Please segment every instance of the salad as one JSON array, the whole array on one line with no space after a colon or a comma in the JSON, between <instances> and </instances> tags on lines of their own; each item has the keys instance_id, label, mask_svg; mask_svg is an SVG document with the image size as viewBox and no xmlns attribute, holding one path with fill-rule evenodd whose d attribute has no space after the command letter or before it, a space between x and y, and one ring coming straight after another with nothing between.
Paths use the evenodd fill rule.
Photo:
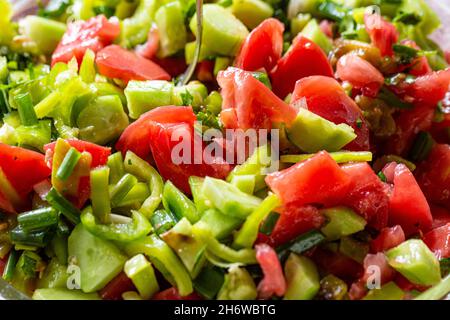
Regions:
<instances>
[{"instance_id":1,"label":"salad","mask_svg":"<svg viewBox=\"0 0 450 320\"><path fill-rule=\"evenodd\" d=\"M33 299L185 300L208 299L233 300L270 299L303 300L442 300L450 293L450 82L449 55L428 37L440 24L439 18L424 0L221 0L204 3L200 0L53 0L38 2L36 14L13 16L12 3L0 0L0 272L4 280Z\"/></svg>"}]
</instances>

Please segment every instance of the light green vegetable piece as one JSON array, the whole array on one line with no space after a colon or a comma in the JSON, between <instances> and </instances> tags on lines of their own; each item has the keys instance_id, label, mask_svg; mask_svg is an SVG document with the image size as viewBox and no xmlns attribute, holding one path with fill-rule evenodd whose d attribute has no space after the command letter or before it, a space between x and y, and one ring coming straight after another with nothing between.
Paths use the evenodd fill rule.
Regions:
<instances>
[{"instance_id":1,"label":"light green vegetable piece","mask_svg":"<svg viewBox=\"0 0 450 320\"><path fill-rule=\"evenodd\" d=\"M225 276L224 282L217 296L217 300L254 300L257 296L257 292L255 284L251 276L246 269L233 266Z\"/></svg>"},{"instance_id":2,"label":"light green vegetable piece","mask_svg":"<svg viewBox=\"0 0 450 320\"><path fill-rule=\"evenodd\" d=\"M183 10L180 1L174 1L168 3L157 10L155 16L155 22L157 26L160 37L160 44L158 56L163 58L175 54L183 49L187 40L187 34L184 19Z\"/></svg>"},{"instance_id":3,"label":"light green vegetable piece","mask_svg":"<svg viewBox=\"0 0 450 320\"><path fill-rule=\"evenodd\" d=\"M384 285L379 289L374 289L370 290L368 294L362 299L365 300L402 300L405 294L394 282L389 282Z\"/></svg>"},{"instance_id":4,"label":"light green vegetable piece","mask_svg":"<svg viewBox=\"0 0 450 320\"><path fill-rule=\"evenodd\" d=\"M72 290L61 288L43 288L41 289L36 289L33 294L32 299L35 300L101 300L97 293L85 293L78 290Z\"/></svg>"},{"instance_id":5,"label":"light green vegetable piece","mask_svg":"<svg viewBox=\"0 0 450 320\"><path fill-rule=\"evenodd\" d=\"M309 39L321 47L327 55L331 50L332 48L332 42L323 32L320 28L318 24L316 19L311 19L302 30L300 34Z\"/></svg>"},{"instance_id":6,"label":"light green vegetable piece","mask_svg":"<svg viewBox=\"0 0 450 320\"><path fill-rule=\"evenodd\" d=\"M144 299L150 299L155 293L159 291L159 286L151 263L147 261L143 254L138 254L133 257L126 262L124 267L124 271L126 275L130 278L137 289L140 295Z\"/></svg>"},{"instance_id":7,"label":"light green vegetable piece","mask_svg":"<svg viewBox=\"0 0 450 320\"><path fill-rule=\"evenodd\" d=\"M232 13L240 20L250 29L257 27L262 21L272 16L274 11L270 4L260 0L234 0L231 8Z\"/></svg>"},{"instance_id":8,"label":"light green vegetable piece","mask_svg":"<svg viewBox=\"0 0 450 320\"><path fill-rule=\"evenodd\" d=\"M44 54L49 54L53 52L61 39L66 30L66 24L56 21L37 16L30 15L21 20L19 25L21 30L23 34L35 42L40 52Z\"/></svg>"},{"instance_id":9,"label":"light green vegetable piece","mask_svg":"<svg viewBox=\"0 0 450 320\"><path fill-rule=\"evenodd\" d=\"M345 207L335 207L321 210L321 213L328 218L328 222L325 226L321 228L321 232L330 240L335 240L340 238L363 230L367 222L360 216L350 209Z\"/></svg>"},{"instance_id":10,"label":"light green vegetable piece","mask_svg":"<svg viewBox=\"0 0 450 320\"><path fill-rule=\"evenodd\" d=\"M414 239L410 239L393 248L386 252L386 256L389 264L392 267L413 283L426 286L434 285L440 282L441 279L440 266L439 262L431 251L422 240Z\"/></svg>"},{"instance_id":11,"label":"light green vegetable piece","mask_svg":"<svg viewBox=\"0 0 450 320\"><path fill-rule=\"evenodd\" d=\"M318 292L320 288L320 278L315 264L308 258L291 253L288 258L285 264L284 270L286 278L287 288L284 297L285 300L311 300Z\"/></svg>"}]
</instances>

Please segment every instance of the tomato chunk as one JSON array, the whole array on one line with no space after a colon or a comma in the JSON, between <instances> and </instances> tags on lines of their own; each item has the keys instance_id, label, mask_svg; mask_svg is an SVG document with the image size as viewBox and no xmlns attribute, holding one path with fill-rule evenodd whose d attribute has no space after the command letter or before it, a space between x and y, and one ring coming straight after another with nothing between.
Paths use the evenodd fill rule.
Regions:
<instances>
[{"instance_id":1,"label":"tomato chunk","mask_svg":"<svg viewBox=\"0 0 450 320\"><path fill-rule=\"evenodd\" d=\"M391 225L400 225L404 231L406 235L411 235L419 230L426 231L430 229L432 224L432 218L429 206L425 197L410 170L403 164L398 164L395 170L395 174L393 184L393 190L389 202L389 221Z\"/></svg>"},{"instance_id":2,"label":"tomato chunk","mask_svg":"<svg viewBox=\"0 0 450 320\"><path fill-rule=\"evenodd\" d=\"M263 68L268 72L273 68L281 57L283 48L283 39L284 25L278 20L273 18L269 18L260 23L247 37L239 52L238 56L236 57L235 66L244 70L255 71Z\"/></svg>"},{"instance_id":3,"label":"tomato chunk","mask_svg":"<svg viewBox=\"0 0 450 320\"><path fill-rule=\"evenodd\" d=\"M320 248L316 248L312 254L312 259L317 263L319 267L327 273L330 273L346 281L353 281L361 277L364 271L363 266L358 263L354 260L338 252L331 251L331 250Z\"/></svg>"},{"instance_id":4,"label":"tomato chunk","mask_svg":"<svg viewBox=\"0 0 450 320\"><path fill-rule=\"evenodd\" d=\"M348 193L350 182L350 178L337 164L326 151L322 151L311 158L296 164L289 168L267 175L265 180L267 184L282 201L284 205L293 204L299 205L310 204L315 204L330 205L338 203Z\"/></svg>"},{"instance_id":5,"label":"tomato chunk","mask_svg":"<svg viewBox=\"0 0 450 320\"><path fill-rule=\"evenodd\" d=\"M439 260L441 259L450 258L450 223L448 223L440 227L434 229L430 231L423 236L423 240L427 245L434 253Z\"/></svg>"},{"instance_id":6,"label":"tomato chunk","mask_svg":"<svg viewBox=\"0 0 450 320\"><path fill-rule=\"evenodd\" d=\"M203 300L202 297L195 292L187 296L181 297L176 288L172 287L155 294L152 300Z\"/></svg>"},{"instance_id":7,"label":"tomato chunk","mask_svg":"<svg viewBox=\"0 0 450 320\"><path fill-rule=\"evenodd\" d=\"M287 95L293 91L295 86L296 81L302 78L314 75L320 75L329 77L333 77L333 71L329 62L325 54L320 47L310 40L300 35L294 39L292 46L280 60L270 74L273 90L279 97L284 99Z\"/></svg>"},{"instance_id":8,"label":"tomato chunk","mask_svg":"<svg viewBox=\"0 0 450 320\"><path fill-rule=\"evenodd\" d=\"M398 40L399 35L394 25L387 21L382 17L378 14L366 14L364 18L365 26L366 30L369 34L372 44L378 48L382 56L393 56L393 51L392 47Z\"/></svg>"},{"instance_id":9,"label":"tomato chunk","mask_svg":"<svg viewBox=\"0 0 450 320\"><path fill-rule=\"evenodd\" d=\"M350 207L367 220L369 225L377 229L380 229L387 226L388 218L388 212L389 200L386 186L385 186L367 163L356 163L354 164L348 164L341 167L344 172L349 176L351 181L348 194L342 198L342 204Z\"/></svg>"},{"instance_id":10,"label":"tomato chunk","mask_svg":"<svg viewBox=\"0 0 450 320\"><path fill-rule=\"evenodd\" d=\"M438 144L433 147L431 152L427 159L420 163L415 171L417 180L424 193L429 201L439 204L450 210L450 172L448 168L450 167L450 146L445 144Z\"/></svg>"},{"instance_id":11,"label":"tomato chunk","mask_svg":"<svg viewBox=\"0 0 450 320\"><path fill-rule=\"evenodd\" d=\"M222 89L221 93L223 98L222 109L220 116L222 122L226 128L255 129L265 128L270 129L272 122L279 122L290 123L296 118L296 109L280 99L268 88L262 83L253 77L251 73L233 67L231 67L226 70L218 73L217 81Z\"/></svg>"},{"instance_id":12,"label":"tomato chunk","mask_svg":"<svg viewBox=\"0 0 450 320\"><path fill-rule=\"evenodd\" d=\"M405 93L407 95L414 98L416 103L421 104L425 104L433 107L440 101L444 98L449 89L450 85L450 68L435 72L430 73L419 77L415 79L413 83L406 86Z\"/></svg>"},{"instance_id":13,"label":"tomato chunk","mask_svg":"<svg viewBox=\"0 0 450 320\"><path fill-rule=\"evenodd\" d=\"M281 265L276 252L272 247L266 244L257 244L255 247L256 253L256 257L263 271L264 277L257 286L258 296L261 299L268 299L275 295L279 297L283 296L286 290L286 282L283 273Z\"/></svg>"},{"instance_id":14,"label":"tomato chunk","mask_svg":"<svg viewBox=\"0 0 450 320\"><path fill-rule=\"evenodd\" d=\"M104 15L100 15L85 21L80 20L69 24L66 32L52 55L52 66L58 62L68 63L74 56L76 58L79 64L80 64L87 49L97 52L107 45L111 44L120 33L119 21L113 18L108 20Z\"/></svg>"},{"instance_id":15,"label":"tomato chunk","mask_svg":"<svg viewBox=\"0 0 450 320\"><path fill-rule=\"evenodd\" d=\"M97 56L95 61L98 68L99 73L109 78L117 78L122 80L126 83L131 80L169 80L171 79L170 75L155 63L142 57L135 53L127 50L117 45L111 45L106 47L97 53Z\"/></svg>"},{"instance_id":16,"label":"tomato chunk","mask_svg":"<svg viewBox=\"0 0 450 320\"><path fill-rule=\"evenodd\" d=\"M405 235L401 226L397 225L391 227L387 227L382 229L377 237L371 241L370 245L371 251L375 253L379 252L386 251L400 244L405 241Z\"/></svg>"},{"instance_id":17,"label":"tomato chunk","mask_svg":"<svg viewBox=\"0 0 450 320\"><path fill-rule=\"evenodd\" d=\"M380 71L367 61L354 54L350 53L343 56L338 60L336 72L336 77L340 78L341 80L349 82L354 88L361 90L364 95L368 96L375 97L384 82L384 78Z\"/></svg>"},{"instance_id":18,"label":"tomato chunk","mask_svg":"<svg viewBox=\"0 0 450 320\"><path fill-rule=\"evenodd\" d=\"M324 118L337 124L345 123L352 127L357 135L356 139L343 148L349 150L369 150L369 129L360 109L356 103L348 96L340 85L336 80L329 77L319 76L311 76L300 80L296 83L294 91L292 95L291 104L295 104L302 99L305 98L308 110Z\"/></svg>"},{"instance_id":19,"label":"tomato chunk","mask_svg":"<svg viewBox=\"0 0 450 320\"><path fill-rule=\"evenodd\" d=\"M113 279L100 291L100 295L102 299L107 300L122 300L122 293L129 291L135 291L136 289L132 281L127 276L124 272L121 272Z\"/></svg>"},{"instance_id":20,"label":"tomato chunk","mask_svg":"<svg viewBox=\"0 0 450 320\"><path fill-rule=\"evenodd\" d=\"M433 222L432 229L437 228L447 224L448 223L450 223L450 211L443 207L432 204L430 204L430 208L432 213L433 218Z\"/></svg>"}]
</instances>

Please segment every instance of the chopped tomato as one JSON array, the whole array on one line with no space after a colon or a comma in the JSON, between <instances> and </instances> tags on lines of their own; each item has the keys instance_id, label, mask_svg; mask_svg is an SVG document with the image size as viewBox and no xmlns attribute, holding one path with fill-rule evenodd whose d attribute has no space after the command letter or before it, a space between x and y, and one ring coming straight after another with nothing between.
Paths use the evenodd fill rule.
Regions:
<instances>
[{"instance_id":1,"label":"chopped tomato","mask_svg":"<svg viewBox=\"0 0 450 320\"><path fill-rule=\"evenodd\" d=\"M12 213L16 213L16 208L15 210L14 205L10 199L5 195L4 196L0 190L0 209L6 211L4 212Z\"/></svg>"},{"instance_id":2,"label":"chopped tomato","mask_svg":"<svg viewBox=\"0 0 450 320\"><path fill-rule=\"evenodd\" d=\"M316 248L312 254L311 258L315 261L320 268L326 273L330 273L346 281L353 281L361 277L364 271L363 266L358 263L354 260L338 252L336 252L326 249L320 248Z\"/></svg>"},{"instance_id":3,"label":"chopped tomato","mask_svg":"<svg viewBox=\"0 0 450 320\"><path fill-rule=\"evenodd\" d=\"M118 20L113 18L108 20L104 15L100 15L85 21L80 20L69 24L66 32L52 55L52 66L58 62L68 63L74 56L76 58L79 64L80 64L87 49L89 49L96 53L104 47L112 43L116 37L118 37L120 33L120 28Z\"/></svg>"},{"instance_id":4,"label":"chopped tomato","mask_svg":"<svg viewBox=\"0 0 450 320\"><path fill-rule=\"evenodd\" d=\"M253 77L251 73L230 66L227 70L219 72L217 80L222 89L221 93L223 98L222 109L220 116L222 122L226 128L254 129L271 128L272 122L283 122L289 124L295 119L297 113L295 108L290 106L280 99L268 88L264 84Z\"/></svg>"},{"instance_id":5,"label":"chopped tomato","mask_svg":"<svg viewBox=\"0 0 450 320\"><path fill-rule=\"evenodd\" d=\"M328 20L325 19L321 21L319 25L320 30L328 37L331 38L333 38L333 25L334 23Z\"/></svg>"},{"instance_id":6,"label":"chopped tomato","mask_svg":"<svg viewBox=\"0 0 450 320\"><path fill-rule=\"evenodd\" d=\"M8 256L5 256L2 260L0 257L0 274L3 274L4 270L5 267L7 262Z\"/></svg>"},{"instance_id":7,"label":"chopped tomato","mask_svg":"<svg viewBox=\"0 0 450 320\"><path fill-rule=\"evenodd\" d=\"M131 80L169 80L171 79L170 75L155 63L140 56L134 52L125 49L117 45L110 45L99 51L95 60L99 73L109 78L115 78L123 80L126 83Z\"/></svg>"},{"instance_id":8,"label":"chopped tomato","mask_svg":"<svg viewBox=\"0 0 450 320\"><path fill-rule=\"evenodd\" d=\"M380 252L375 254L368 254L365 258L363 263L364 269L364 274L362 278L366 283L370 278L372 276L377 276L374 273L374 267L378 267L380 278L380 284L382 285L388 282L393 280L396 274L395 270L391 268L387 261L386 256Z\"/></svg>"},{"instance_id":9,"label":"chopped tomato","mask_svg":"<svg viewBox=\"0 0 450 320\"><path fill-rule=\"evenodd\" d=\"M278 62L274 69L270 72L270 76L273 90L280 98L284 99L287 95L293 91L297 80L306 77L314 75L320 75L329 77L333 77L333 70L325 54L320 47L310 40L300 35L294 39L292 46Z\"/></svg>"},{"instance_id":10,"label":"chopped tomato","mask_svg":"<svg viewBox=\"0 0 450 320\"><path fill-rule=\"evenodd\" d=\"M426 291L427 287L415 284L411 282L401 274L399 273L397 273L395 278L394 281L398 287L404 291L409 291L416 290L420 292Z\"/></svg>"},{"instance_id":11,"label":"chopped tomato","mask_svg":"<svg viewBox=\"0 0 450 320\"><path fill-rule=\"evenodd\" d=\"M359 107L345 92L338 82L333 78L321 76L311 76L300 80L296 83L294 91L292 95L291 104L295 104L303 98L306 98L307 109L322 117L337 124L345 123L352 127L357 135L357 138L343 148L349 150L369 150L369 130L366 122Z\"/></svg>"},{"instance_id":12,"label":"chopped tomato","mask_svg":"<svg viewBox=\"0 0 450 320\"><path fill-rule=\"evenodd\" d=\"M153 122L164 124L169 123L187 123L193 126L196 119L191 107L171 106L166 106L153 109L143 114L134 122L126 128L120 137L116 145L116 149L120 150L124 154L129 150L133 152L140 157L144 159L149 160L151 153L150 145L149 141L150 137L150 123Z\"/></svg>"},{"instance_id":13,"label":"chopped tomato","mask_svg":"<svg viewBox=\"0 0 450 320\"><path fill-rule=\"evenodd\" d=\"M348 164L341 167L350 179L351 183L350 182L349 192L342 198L341 203L352 208L353 209L367 220L368 224L377 229L380 229L387 226L388 218L388 210L389 200L385 186L367 163L356 163L354 164Z\"/></svg>"},{"instance_id":14,"label":"chopped tomato","mask_svg":"<svg viewBox=\"0 0 450 320\"><path fill-rule=\"evenodd\" d=\"M274 228L269 237L265 238L265 239L261 237L258 242L264 242L276 247L292 240L302 234L313 229L318 229L325 223L325 218L316 207L310 205L300 206L294 204L286 206L281 209L280 216Z\"/></svg>"},{"instance_id":15,"label":"chopped tomato","mask_svg":"<svg viewBox=\"0 0 450 320\"><path fill-rule=\"evenodd\" d=\"M438 144L433 147L431 152L427 159L426 159L420 163L415 171L415 174L418 182L428 200L434 203L439 204L450 210L450 173L449 169L450 165L450 146L445 144Z\"/></svg>"},{"instance_id":16,"label":"chopped tomato","mask_svg":"<svg viewBox=\"0 0 450 320\"><path fill-rule=\"evenodd\" d=\"M323 151L306 160L296 164L289 168L267 175L265 180L267 184L271 189L282 201L284 205L294 204L300 206L306 204L315 204L330 205L339 203L341 199L345 197L349 190L350 180L348 176L337 164L330 156L327 152Z\"/></svg>"},{"instance_id":17,"label":"chopped tomato","mask_svg":"<svg viewBox=\"0 0 450 320\"><path fill-rule=\"evenodd\" d=\"M143 159L150 160L152 155L158 169L163 178L170 180L178 187L187 193L190 193L190 188L188 182L188 178L193 175L204 177L208 176L220 178L225 178L232 168L220 158L207 159L202 159L203 151L203 144L200 138L195 134L194 127L194 123L196 119L191 107L187 107L165 106L156 108L144 114L124 131L116 144L116 148L124 153L128 150L131 150ZM189 150L183 149L184 146Z\"/></svg>"},{"instance_id":18,"label":"chopped tomato","mask_svg":"<svg viewBox=\"0 0 450 320\"><path fill-rule=\"evenodd\" d=\"M336 72L336 77L340 78L341 80L349 82L354 88L361 90L364 95L372 97L376 97L377 94L384 82L384 78L380 71L367 61L354 54L350 53L343 56L338 60Z\"/></svg>"},{"instance_id":19,"label":"chopped tomato","mask_svg":"<svg viewBox=\"0 0 450 320\"><path fill-rule=\"evenodd\" d=\"M395 169L395 174L393 182L393 190L389 202L389 221L391 225L400 225L407 236L417 232L420 230L425 231L430 230L432 223L432 218L429 206L425 197L410 170L403 164L398 164Z\"/></svg>"},{"instance_id":20,"label":"chopped tomato","mask_svg":"<svg viewBox=\"0 0 450 320\"><path fill-rule=\"evenodd\" d=\"M419 104L425 104L433 107L440 101L444 98L449 89L450 85L450 68L446 68L448 69L430 73L416 78L412 84L404 85L405 89L405 94L410 97L414 98L415 102Z\"/></svg>"},{"instance_id":21,"label":"chopped tomato","mask_svg":"<svg viewBox=\"0 0 450 320\"><path fill-rule=\"evenodd\" d=\"M135 291L136 289L132 281L127 276L124 272L121 272L113 279L99 292L102 299L107 300L122 300L122 293L129 291Z\"/></svg>"},{"instance_id":22,"label":"chopped tomato","mask_svg":"<svg viewBox=\"0 0 450 320\"><path fill-rule=\"evenodd\" d=\"M102 146L86 141L75 139L67 139L66 141L73 147L80 152L87 152L91 154L92 158L91 167L94 168L98 166L104 165L107 163L108 157L111 153L111 148ZM55 148L56 142L52 142L44 146L44 150L46 153L46 157L49 165L51 168L51 160L52 154Z\"/></svg>"},{"instance_id":23,"label":"chopped tomato","mask_svg":"<svg viewBox=\"0 0 450 320\"><path fill-rule=\"evenodd\" d=\"M215 80L214 75L214 61L210 60L205 60L200 62L199 62L196 68L196 76L199 81L204 82L211 82Z\"/></svg>"},{"instance_id":24,"label":"chopped tomato","mask_svg":"<svg viewBox=\"0 0 450 320\"><path fill-rule=\"evenodd\" d=\"M273 69L277 62L281 58L283 47L283 39L284 25L278 20L273 18L269 18L260 23L247 37L239 52L235 62L236 67L244 70L255 71L263 68L268 72Z\"/></svg>"},{"instance_id":25,"label":"chopped tomato","mask_svg":"<svg viewBox=\"0 0 450 320\"><path fill-rule=\"evenodd\" d=\"M140 45L137 46L135 50L137 54L147 59L151 59L154 58L157 53L159 46L159 42L160 38L158 29L156 25L157 24L152 24L152 26L149 31L147 36L147 40L144 44Z\"/></svg>"},{"instance_id":26,"label":"chopped tomato","mask_svg":"<svg viewBox=\"0 0 450 320\"><path fill-rule=\"evenodd\" d=\"M440 227L434 229L430 231L423 236L423 240L427 245L434 253L439 260L441 259L450 258L450 223L449 223Z\"/></svg>"},{"instance_id":27,"label":"chopped tomato","mask_svg":"<svg viewBox=\"0 0 450 320\"><path fill-rule=\"evenodd\" d=\"M167 289L155 294L152 299L155 300L203 300L202 297L195 292L187 296L180 296L177 289L173 287Z\"/></svg>"},{"instance_id":28,"label":"chopped tomato","mask_svg":"<svg viewBox=\"0 0 450 320\"><path fill-rule=\"evenodd\" d=\"M382 17L378 14L366 14L364 18L365 26L366 30L369 34L372 44L379 49L382 56L393 56L393 51L392 47L398 40L399 35L394 25L387 21Z\"/></svg>"},{"instance_id":29,"label":"chopped tomato","mask_svg":"<svg viewBox=\"0 0 450 320\"><path fill-rule=\"evenodd\" d=\"M400 244L405 241L405 235L401 226L397 225L391 227L387 227L382 229L377 237L370 242L371 251L375 253L379 252L386 251Z\"/></svg>"},{"instance_id":30,"label":"chopped tomato","mask_svg":"<svg viewBox=\"0 0 450 320\"><path fill-rule=\"evenodd\" d=\"M24 148L11 146L1 143L0 144L0 167L6 177L17 193L21 196L27 196L33 189L34 185L49 177L52 172L45 162L44 155Z\"/></svg>"},{"instance_id":31,"label":"chopped tomato","mask_svg":"<svg viewBox=\"0 0 450 320\"><path fill-rule=\"evenodd\" d=\"M264 276L258 285L257 292L258 290L258 298L263 299L268 299L275 295L279 297L283 296L286 290L286 282L283 273L281 265L276 252L272 247L266 244L255 244L256 258L262 269Z\"/></svg>"},{"instance_id":32,"label":"chopped tomato","mask_svg":"<svg viewBox=\"0 0 450 320\"><path fill-rule=\"evenodd\" d=\"M450 211L447 209L443 207L432 204L430 204L430 208L432 213L433 218L433 222L432 227L434 229L450 223Z\"/></svg>"},{"instance_id":33,"label":"chopped tomato","mask_svg":"<svg viewBox=\"0 0 450 320\"><path fill-rule=\"evenodd\" d=\"M426 57L424 56L420 56L422 57L418 57L412 61L409 65L405 66L408 71L408 73L417 77L432 72L432 70L430 66ZM408 46L417 50L420 50L420 48L414 41L410 40L403 40L400 44Z\"/></svg>"},{"instance_id":34,"label":"chopped tomato","mask_svg":"<svg viewBox=\"0 0 450 320\"><path fill-rule=\"evenodd\" d=\"M154 62L164 69L171 77L175 77L181 74L187 69L187 65L185 60L184 57L173 57L161 58L153 57L152 60Z\"/></svg>"}]
</instances>

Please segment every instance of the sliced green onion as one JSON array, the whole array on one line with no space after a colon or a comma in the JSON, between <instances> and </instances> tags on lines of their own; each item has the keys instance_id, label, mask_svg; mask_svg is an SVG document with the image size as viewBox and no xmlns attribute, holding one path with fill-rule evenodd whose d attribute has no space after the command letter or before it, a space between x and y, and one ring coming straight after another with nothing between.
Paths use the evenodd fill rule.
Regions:
<instances>
[{"instance_id":1,"label":"sliced green onion","mask_svg":"<svg viewBox=\"0 0 450 320\"><path fill-rule=\"evenodd\" d=\"M436 285L422 293L414 299L417 300L439 300L443 298L450 293L450 274L449 274Z\"/></svg>"},{"instance_id":2,"label":"sliced green onion","mask_svg":"<svg viewBox=\"0 0 450 320\"><path fill-rule=\"evenodd\" d=\"M114 185L112 189L110 194L112 207L117 207L118 204L128 193L137 183L138 181L136 177L132 175L127 173L118 181L116 185Z\"/></svg>"},{"instance_id":3,"label":"sliced green onion","mask_svg":"<svg viewBox=\"0 0 450 320\"><path fill-rule=\"evenodd\" d=\"M177 222L173 215L164 210L156 210L150 218L150 221L156 234L159 235L164 233L172 228Z\"/></svg>"},{"instance_id":4,"label":"sliced green onion","mask_svg":"<svg viewBox=\"0 0 450 320\"><path fill-rule=\"evenodd\" d=\"M413 104L406 102L402 101L399 97L385 86L382 86L379 93L377 97L378 98L386 102L387 105L391 107L402 109L411 109L413 108Z\"/></svg>"},{"instance_id":5,"label":"sliced green onion","mask_svg":"<svg viewBox=\"0 0 450 320\"><path fill-rule=\"evenodd\" d=\"M300 254L310 249L319 244L325 240L325 236L317 230L313 230L298 236L298 237L283 245L278 247L277 251L281 261L288 257L289 252L293 252L299 254Z\"/></svg>"},{"instance_id":6,"label":"sliced green onion","mask_svg":"<svg viewBox=\"0 0 450 320\"><path fill-rule=\"evenodd\" d=\"M10 112L11 110L8 100L7 95L7 90L3 89L0 89L0 114L6 114Z\"/></svg>"},{"instance_id":7,"label":"sliced green onion","mask_svg":"<svg viewBox=\"0 0 450 320\"><path fill-rule=\"evenodd\" d=\"M122 153L121 152L117 152L115 153L110 155L108 158L107 164L110 169L109 180L110 183L113 184L117 183L120 179L122 177L125 175L125 171L124 166Z\"/></svg>"},{"instance_id":8,"label":"sliced green onion","mask_svg":"<svg viewBox=\"0 0 450 320\"><path fill-rule=\"evenodd\" d=\"M11 230L10 235L11 241L15 244L36 247L45 247L49 241L52 235L49 230L43 230L33 231L27 232L19 226Z\"/></svg>"},{"instance_id":9,"label":"sliced green onion","mask_svg":"<svg viewBox=\"0 0 450 320\"><path fill-rule=\"evenodd\" d=\"M17 216L17 220L20 226L26 231L32 231L41 229L58 224L58 212L51 207L44 207L46 208L41 208L34 210L22 213Z\"/></svg>"},{"instance_id":10,"label":"sliced green onion","mask_svg":"<svg viewBox=\"0 0 450 320\"><path fill-rule=\"evenodd\" d=\"M61 180L65 181L69 178L78 162L81 156L81 154L78 150L73 147L71 147L66 154L63 160L56 173L56 177Z\"/></svg>"},{"instance_id":11,"label":"sliced green onion","mask_svg":"<svg viewBox=\"0 0 450 320\"><path fill-rule=\"evenodd\" d=\"M80 212L77 208L73 206L73 204L63 197L56 189L52 187L46 197L46 199L52 207L63 214L68 220L74 224L78 224L80 221Z\"/></svg>"},{"instance_id":12,"label":"sliced green onion","mask_svg":"<svg viewBox=\"0 0 450 320\"><path fill-rule=\"evenodd\" d=\"M70 234L70 230L68 226L62 217L60 217L60 218L57 225L56 229L57 235L62 236L67 236Z\"/></svg>"},{"instance_id":13,"label":"sliced green onion","mask_svg":"<svg viewBox=\"0 0 450 320\"><path fill-rule=\"evenodd\" d=\"M109 184L109 176L110 168L106 166L96 168L90 171L90 181L91 195L90 195L92 206L93 213L95 217L100 221L98 222L105 224L110 222L109 215L111 212L110 198L108 186Z\"/></svg>"},{"instance_id":14,"label":"sliced green onion","mask_svg":"<svg viewBox=\"0 0 450 320\"><path fill-rule=\"evenodd\" d=\"M208 299L213 299L217 294L222 286L224 282L224 274L222 270L218 268L214 267L205 267L195 279L193 283L195 291L203 296Z\"/></svg>"},{"instance_id":15,"label":"sliced green onion","mask_svg":"<svg viewBox=\"0 0 450 320\"><path fill-rule=\"evenodd\" d=\"M259 231L264 234L269 236L272 232L277 222L280 217L280 214L276 212L271 212L263 222L260 227L260 229Z\"/></svg>"},{"instance_id":16,"label":"sliced green onion","mask_svg":"<svg viewBox=\"0 0 450 320\"><path fill-rule=\"evenodd\" d=\"M118 204L117 203L118 207L123 207L130 206L139 208L142 203L150 196L150 193L149 188L147 184L143 182L138 182Z\"/></svg>"},{"instance_id":17,"label":"sliced green onion","mask_svg":"<svg viewBox=\"0 0 450 320\"><path fill-rule=\"evenodd\" d=\"M427 132L421 131L417 136L410 151L409 156L410 159L415 162L419 162L427 158L434 144L434 141L431 135Z\"/></svg>"},{"instance_id":18,"label":"sliced green onion","mask_svg":"<svg viewBox=\"0 0 450 320\"><path fill-rule=\"evenodd\" d=\"M367 151L360 151L356 152L346 151L340 151L336 152L330 152L329 154L337 163L356 162L365 162L372 161L372 153ZM283 155L280 157L280 161L286 163L295 163L303 161L310 158L316 154L301 154L299 155Z\"/></svg>"},{"instance_id":19,"label":"sliced green onion","mask_svg":"<svg viewBox=\"0 0 450 320\"><path fill-rule=\"evenodd\" d=\"M59 91L54 91L46 97L37 104L34 106L34 110L37 117L37 118L41 119L47 116L53 111L60 101L61 99L61 95Z\"/></svg>"},{"instance_id":20,"label":"sliced green onion","mask_svg":"<svg viewBox=\"0 0 450 320\"><path fill-rule=\"evenodd\" d=\"M380 179L382 182L386 182L387 180L386 176L385 175L381 170L377 175Z\"/></svg>"},{"instance_id":21,"label":"sliced green onion","mask_svg":"<svg viewBox=\"0 0 450 320\"><path fill-rule=\"evenodd\" d=\"M31 96L28 92L24 94L16 95L15 100L16 104L17 102L18 110L21 122L24 126L29 126L34 125L38 123L38 119L34 110L32 101Z\"/></svg>"},{"instance_id":22,"label":"sliced green onion","mask_svg":"<svg viewBox=\"0 0 450 320\"><path fill-rule=\"evenodd\" d=\"M12 280L16 264L17 264L18 256L18 251L11 249L8 259L3 272L2 278L7 281L11 281Z\"/></svg>"}]
</instances>

